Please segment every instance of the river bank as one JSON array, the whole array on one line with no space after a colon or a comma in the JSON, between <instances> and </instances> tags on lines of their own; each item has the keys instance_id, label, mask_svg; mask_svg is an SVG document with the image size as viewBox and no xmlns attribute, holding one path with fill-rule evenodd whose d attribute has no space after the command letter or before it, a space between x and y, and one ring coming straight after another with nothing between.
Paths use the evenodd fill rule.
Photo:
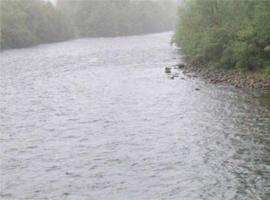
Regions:
<instances>
[{"instance_id":1,"label":"river bank","mask_svg":"<svg viewBox=\"0 0 270 200\"><path fill-rule=\"evenodd\" d=\"M200 77L214 84L222 83L229 84L238 88L247 89L255 89L260 91L263 93L269 93L270 91L270 77L261 73L255 72L244 72L240 70L236 69L229 70L223 69L210 68L206 66L199 65L195 63L190 62L184 66L182 66L183 72L185 75L190 76Z\"/></svg>"}]
</instances>

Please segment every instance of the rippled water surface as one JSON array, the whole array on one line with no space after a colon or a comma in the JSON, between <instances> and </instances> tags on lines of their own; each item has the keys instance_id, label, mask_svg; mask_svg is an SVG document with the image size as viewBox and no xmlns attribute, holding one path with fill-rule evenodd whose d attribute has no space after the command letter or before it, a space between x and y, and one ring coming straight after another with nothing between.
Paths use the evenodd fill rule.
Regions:
<instances>
[{"instance_id":1,"label":"rippled water surface","mask_svg":"<svg viewBox=\"0 0 270 200\"><path fill-rule=\"evenodd\" d=\"M152 35L101 39L84 39L40 46L31 48L1 52L1 97L0 101L1 131L1 198L5 200L43 199L58 200L152 200L270 200L270 114L269 107L262 104L260 100L242 91L229 87L208 84L197 78L188 78L180 72L179 77L170 80L164 72L164 67L169 66L181 61L176 50L169 46L170 33Z\"/></svg>"}]
</instances>

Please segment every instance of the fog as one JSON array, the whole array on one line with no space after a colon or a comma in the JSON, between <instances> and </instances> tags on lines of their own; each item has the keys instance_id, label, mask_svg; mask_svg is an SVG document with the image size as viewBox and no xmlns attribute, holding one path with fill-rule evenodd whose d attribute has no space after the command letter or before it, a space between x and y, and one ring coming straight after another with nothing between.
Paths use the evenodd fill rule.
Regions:
<instances>
[{"instance_id":1,"label":"fog","mask_svg":"<svg viewBox=\"0 0 270 200\"><path fill-rule=\"evenodd\" d=\"M247 0L59 0L0 0L1 28L0 43L1 47L0 56L0 199L8 200L270 200L270 180L270 25L270 1Z\"/></svg>"},{"instance_id":2,"label":"fog","mask_svg":"<svg viewBox=\"0 0 270 200\"><path fill-rule=\"evenodd\" d=\"M158 32L162 32L174 29L176 16L176 2L172 0L149 0L145 1L123 0L59 0L55 1L33 0L1 0L1 49L26 47L42 43L47 43L85 37L110 37L142 34Z\"/></svg>"}]
</instances>

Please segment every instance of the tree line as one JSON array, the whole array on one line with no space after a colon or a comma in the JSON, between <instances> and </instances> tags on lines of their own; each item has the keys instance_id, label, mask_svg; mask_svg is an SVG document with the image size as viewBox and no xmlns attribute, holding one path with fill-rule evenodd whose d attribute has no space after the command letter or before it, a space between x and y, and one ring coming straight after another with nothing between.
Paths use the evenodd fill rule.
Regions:
<instances>
[{"instance_id":1,"label":"tree line","mask_svg":"<svg viewBox=\"0 0 270 200\"><path fill-rule=\"evenodd\" d=\"M176 34L173 39L175 43L181 47L183 52L192 60L199 63L214 67L233 68L237 68L245 70L256 70L263 71L270 75L270 0L247 0L243 1L231 0L185 0L179 8Z\"/></svg>"},{"instance_id":2,"label":"tree line","mask_svg":"<svg viewBox=\"0 0 270 200\"><path fill-rule=\"evenodd\" d=\"M42 43L47 43L65 40L73 38L88 37L105 37L131 35L158 32L172 30L174 27L176 4L174 0L149 0L145 1L135 0L70 0L58 0L57 6L53 6L49 1L39 0L1 0L1 35L0 39L1 49L26 47Z\"/></svg>"},{"instance_id":3,"label":"tree line","mask_svg":"<svg viewBox=\"0 0 270 200\"><path fill-rule=\"evenodd\" d=\"M22 47L34 45L42 43L46 43L58 41L67 39L72 37L72 31L64 17L59 10L54 8L52 4L44 1L30 0L1 0L1 35L0 39L1 49Z\"/></svg>"}]
</instances>

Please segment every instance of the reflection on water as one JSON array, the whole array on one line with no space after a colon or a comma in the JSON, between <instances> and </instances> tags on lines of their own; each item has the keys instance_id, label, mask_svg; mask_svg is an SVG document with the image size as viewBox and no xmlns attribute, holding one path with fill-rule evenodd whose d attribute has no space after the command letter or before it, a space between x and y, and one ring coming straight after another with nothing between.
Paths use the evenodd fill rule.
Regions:
<instances>
[{"instance_id":1,"label":"reflection on water","mask_svg":"<svg viewBox=\"0 0 270 200\"><path fill-rule=\"evenodd\" d=\"M173 59L179 54L169 44L171 33L128 37L86 39L46 45L27 49L6 51L1 54L1 113L1 198L6 199L126 199L135 200L139 199L230 200L268 200L270 196L270 149L269 145L270 113L268 108L262 105L264 101L231 87L207 84L200 80L187 77L178 71L177 76L172 79L164 73L164 68L176 64L177 60Z\"/></svg>"}]
</instances>

